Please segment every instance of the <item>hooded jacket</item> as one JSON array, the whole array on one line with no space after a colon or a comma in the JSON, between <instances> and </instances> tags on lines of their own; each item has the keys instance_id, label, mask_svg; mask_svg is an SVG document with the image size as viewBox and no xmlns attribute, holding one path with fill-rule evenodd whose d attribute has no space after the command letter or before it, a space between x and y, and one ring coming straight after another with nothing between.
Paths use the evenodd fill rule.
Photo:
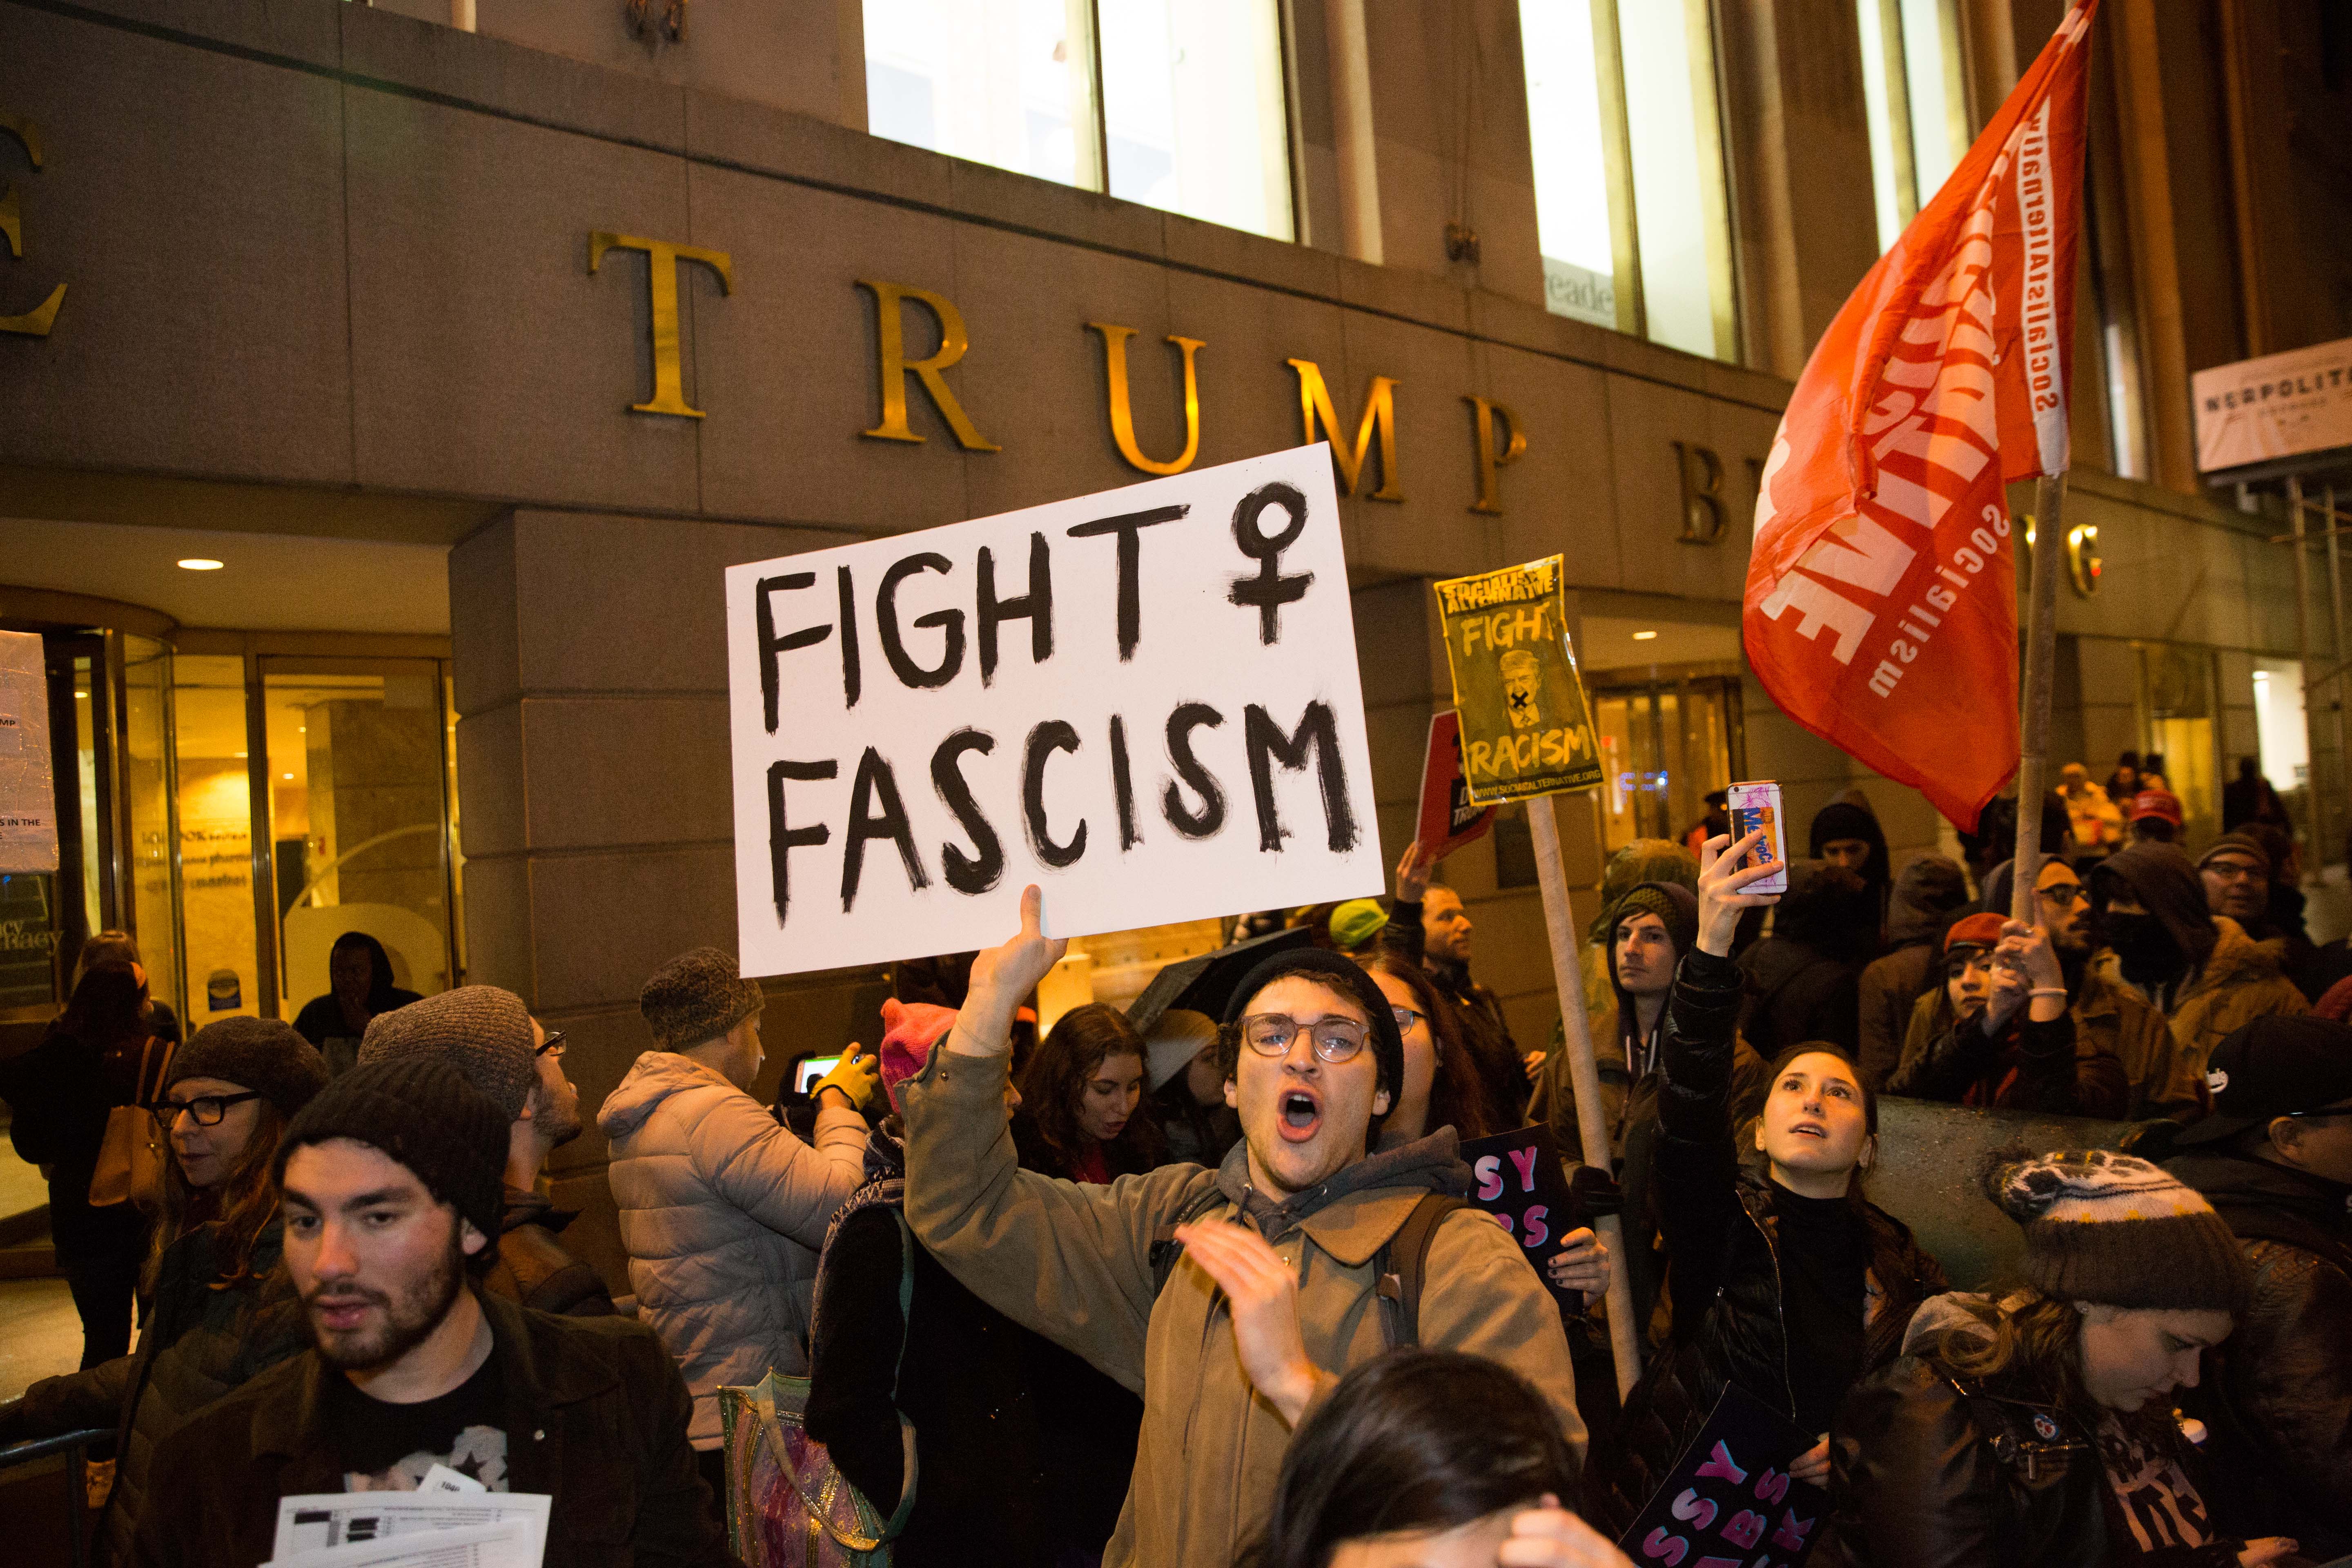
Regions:
<instances>
[{"instance_id":1,"label":"hooded jacket","mask_svg":"<svg viewBox=\"0 0 2352 1568\"><path fill-rule=\"evenodd\" d=\"M2292 1535L2308 1558L2325 1562L2352 1552L2352 1191L2265 1162L2203 1149L2167 1161L2166 1169L2206 1197L2240 1239L2253 1275L2253 1303L2234 1334L2208 1352L2205 1376L2185 1402L2213 1428L2212 1460L2224 1489L2243 1499L2264 1531Z\"/></svg>"},{"instance_id":2,"label":"hooded jacket","mask_svg":"<svg viewBox=\"0 0 2352 1568\"><path fill-rule=\"evenodd\" d=\"M1865 966L1859 980L1857 1068L1869 1086L1879 1092L1900 1061L1914 1004L1935 983L1939 941L1954 912L1968 902L1967 882L1961 868L1942 855L1924 855L1906 864L1896 879L1890 903L1888 939L1892 951Z\"/></svg>"},{"instance_id":3,"label":"hooded jacket","mask_svg":"<svg viewBox=\"0 0 2352 1568\"><path fill-rule=\"evenodd\" d=\"M1875 905L1884 914L1894 880L1884 829L1858 788L1843 792L1817 813L1810 827L1808 858L1821 859L1827 843L1841 839L1859 839L1870 846L1868 856L1859 872L1875 895Z\"/></svg>"},{"instance_id":4,"label":"hooded jacket","mask_svg":"<svg viewBox=\"0 0 2352 1568\"><path fill-rule=\"evenodd\" d=\"M1058 1342L1144 1398L1138 1458L1105 1568L1226 1568L1265 1519L1291 1431L1249 1382L1235 1352L1226 1299L1195 1261L1181 1257L1160 1284L1168 1229L1183 1217L1254 1224L1297 1275L1299 1322L1308 1359L1334 1377L1388 1349L1375 1260L1426 1193L1464 1194L1470 1179L1451 1128L1355 1162L1325 1184L1280 1202L1249 1186L1246 1142L1236 1146L1218 1171L1176 1164L1100 1186L1069 1183L1017 1168L1003 1110L1008 1056L971 1057L942 1048L902 1089L908 1166L904 1212L916 1238L973 1293L1017 1322ZM1419 1316L1420 1343L1486 1356L1517 1371L1549 1405L1580 1454L1586 1440L1559 1309L1520 1247L1482 1213L1466 1209L1445 1215L1432 1235Z\"/></svg>"},{"instance_id":5,"label":"hooded jacket","mask_svg":"<svg viewBox=\"0 0 2352 1568\"><path fill-rule=\"evenodd\" d=\"M599 1110L597 1121L612 1144L608 1176L640 1319L652 1326L677 1362L695 1399L691 1440L702 1449L719 1446L719 1386L755 1384L770 1370L796 1376L808 1369L804 1344L819 1249L833 1215L860 1184L867 1128L861 1115L835 1104L818 1109L813 1147L777 1123L761 1105L713 1068L678 1053L646 1051Z\"/></svg>"},{"instance_id":6,"label":"hooded jacket","mask_svg":"<svg viewBox=\"0 0 2352 1568\"><path fill-rule=\"evenodd\" d=\"M1843 875L1817 861L1791 863L1789 889L1775 910L1772 934L1739 954L1737 963L1746 977L1747 996L1739 1021L1739 1033L1767 1062L1790 1046L1817 1039L1833 1044L1851 1058L1859 1049L1859 978L1878 943L1879 906L1867 884L1857 893Z\"/></svg>"},{"instance_id":7,"label":"hooded jacket","mask_svg":"<svg viewBox=\"0 0 2352 1568\"><path fill-rule=\"evenodd\" d=\"M1677 1315L1674 1342L1654 1358L1628 1399L1612 1453L1596 1457L1586 1490L1592 1516L1612 1534L1628 1526L1703 1425L1728 1383L1794 1416L1773 1191L1739 1164L1730 1103L1739 972L1729 959L1696 951L1682 963L1663 1030L1665 1081L1659 1100L1662 1133L1654 1184L1662 1226L1673 1264ZM1853 1304L1864 1321L1864 1372L1895 1357L1917 1303L1948 1287L1942 1269L1899 1220L1865 1203L1863 1216L1869 1257L1863 1299Z\"/></svg>"}]
</instances>

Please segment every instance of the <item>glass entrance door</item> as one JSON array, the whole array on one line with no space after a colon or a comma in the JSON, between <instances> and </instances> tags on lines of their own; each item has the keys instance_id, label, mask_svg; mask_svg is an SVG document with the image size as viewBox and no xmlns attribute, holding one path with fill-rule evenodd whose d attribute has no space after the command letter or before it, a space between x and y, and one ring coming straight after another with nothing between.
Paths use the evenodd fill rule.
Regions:
<instances>
[{"instance_id":1,"label":"glass entrance door","mask_svg":"<svg viewBox=\"0 0 2352 1568\"><path fill-rule=\"evenodd\" d=\"M1730 784L1743 766L1738 681L1727 676L1597 687L1591 695L1604 771L1601 795L1607 849L1612 852L1636 837L1681 838L1705 814L1704 795Z\"/></svg>"}]
</instances>

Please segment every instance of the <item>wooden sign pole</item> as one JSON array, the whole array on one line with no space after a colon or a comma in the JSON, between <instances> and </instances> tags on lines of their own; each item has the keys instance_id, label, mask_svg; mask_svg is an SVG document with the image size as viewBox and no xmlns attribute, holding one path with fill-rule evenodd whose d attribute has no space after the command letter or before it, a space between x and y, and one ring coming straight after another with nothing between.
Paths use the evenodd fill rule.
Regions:
<instances>
[{"instance_id":1,"label":"wooden sign pole","mask_svg":"<svg viewBox=\"0 0 2352 1568\"><path fill-rule=\"evenodd\" d=\"M1583 1163L1614 1174L1580 971L1576 953L1577 935L1565 878L1552 797L1545 795L1526 801L1571 1081L1574 1089ZM1592 1227L1609 1252L1612 1264L1606 1297L1612 1352L1621 1397L1629 1395L1641 1373L1641 1361L1621 1215L1596 1217Z\"/></svg>"},{"instance_id":2,"label":"wooden sign pole","mask_svg":"<svg viewBox=\"0 0 2352 1568\"><path fill-rule=\"evenodd\" d=\"M2021 686L2022 706L2011 919L2032 923L2036 918L2035 890L2042 862L2040 845L2042 800L2047 789L2047 756L2054 658L2055 584L2066 546L2063 508L2065 476L2063 472L2036 479L2034 520L2035 542L2031 550L2028 625Z\"/></svg>"}]
</instances>

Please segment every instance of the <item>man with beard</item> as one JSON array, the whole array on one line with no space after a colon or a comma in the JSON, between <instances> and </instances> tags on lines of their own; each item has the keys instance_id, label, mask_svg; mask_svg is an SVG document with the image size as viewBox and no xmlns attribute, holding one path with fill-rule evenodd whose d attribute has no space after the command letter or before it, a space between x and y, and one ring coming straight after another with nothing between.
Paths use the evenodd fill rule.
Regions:
<instances>
[{"instance_id":1,"label":"man with beard","mask_svg":"<svg viewBox=\"0 0 2352 1568\"><path fill-rule=\"evenodd\" d=\"M1395 896L1381 939L1393 950L1421 963L1444 999L1455 1008L1465 1040L1485 1092L1487 1126L1501 1131L1525 1125L1532 1081L1547 1053L1521 1052L1512 1036L1497 996L1470 975L1473 921L1455 889L1431 881L1436 862L1423 858L1418 840L1408 847L1396 871Z\"/></svg>"},{"instance_id":2,"label":"man with beard","mask_svg":"<svg viewBox=\"0 0 2352 1568\"><path fill-rule=\"evenodd\" d=\"M496 1260L483 1281L488 1289L537 1310L582 1316L611 1315L614 1310L607 1286L590 1266L568 1254L556 1237L577 1215L558 1209L535 1189L538 1177L552 1150L581 1135L578 1092L563 1073L564 1035L546 1031L514 993L490 985L469 985L432 995L372 1022L357 1058L362 1063L425 1054L444 1058L510 1117L504 1176L504 1202Z\"/></svg>"},{"instance_id":3,"label":"man with beard","mask_svg":"<svg viewBox=\"0 0 2352 1568\"><path fill-rule=\"evenodd\" d=\"M943 1045L901 1089L907 1163L904 1215L916 1240L981 1300L1088 1361L1145 1400L1137 1460L1105 1568L1227 1568L1266 1516L1291 1434L1345 1372L1404 1342L1486 1356L1526 1377L1580 1456L1586 1439L1559 1313L1520 1241L1460 1202L1470 1178L1452 1128L1391 1145L1380 1134L1406 1067L1395 1005L1351 959L1307 947L1265 960L1234 989L1225 1012L1225 1100L1240 1112L1244 1136L1216 1171L1177 1163L1100 1187L1017 1170L1004 1117L1009 1030L1016 1005L1061 957L1067 942L1042 935L1038 889L1023 893L1020 932L974 962L970 994ZM1599 1267L1565 1283L1593 1290L1606 1282Z\"/></svg>"},{"instance_id":4,"label":"man with beard","mask_svg":"<svg viewBox=\"0 0 2352 1568\"><path fill-rule=\"evenodd\" d=\"M2102 957L2102 973L2165 1015L2175 1047L2171 1063L2150 1065L2150 1078L2164 1084L2163 1106L2151 1113L2189 1121L2203 1111L2206 1059L2223 1038L2259 1016L2307 1015L2311 1005L2283 973L2277 955L2251 939L2232 919L2210 914L2204 882L2191 858L2174 844L2142 842L2130 845L2093 869L2089 884L2095 928L2114 954L2111 964ZM2127 1075L2136 1065L2126 1057Z\"/></svg>"},{"instance_id":5,"label":"man with beard","mask_svg":"<svg viewBox=\"0 0 2352 1568\"><path fill-rule=\"evenodd\" d=\"M649 1330L616 1318L587 1321L528 1310L480 1289L500 1211L508 1119L446 1061L418 1056L360 1065L312 1100L288 1128L277 1160L286 1216L285 1258L314 1347L254 1379L181 1426L158 1455L156 1485L133 1552L140 1568L256 1563L270 1558L280 1497L415 1488L443 1469L491 1490L551 1497L543 1561L551 1563L730 1564L687 1436L692 1401L667 1352Z\"/></svg>"}]
</instances>

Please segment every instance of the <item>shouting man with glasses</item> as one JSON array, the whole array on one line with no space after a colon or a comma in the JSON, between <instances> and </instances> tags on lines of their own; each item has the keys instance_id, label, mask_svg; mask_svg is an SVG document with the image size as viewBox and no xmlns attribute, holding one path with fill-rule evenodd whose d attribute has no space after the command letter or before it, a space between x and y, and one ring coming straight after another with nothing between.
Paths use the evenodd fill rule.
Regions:
<instances>
[{"instance_id":1,"label":"shouting man with glasses","mask_svg":"<svg viewBox=\"0 0 2352 1568\"><path fill-rule=\"evenodd\" d=\"M1520 1247L1482 1213L1460 1207L1469 1175L1450 1127L1416 1141L1382 1144L1380 1134L1402 1076L1403 1049L1389 1000L1352 960L1310 948L1267 959L1235 991L1225 1019L1236 1026L1224 1096L1240 1114L1244 1136L1216 1172L1181 1163L1091 1187L1018 1170L1003 1110L1013 1013L1067 946L1041 933L1039 891L1024 892L1020 933L975 959L968 997L945 1044L903 1091L907 1156L906 1216L918 1239L982 1300L1091 1362L1146 1401L1136 1466L1105 1568L1223 1568L1265 1520L1291 1431L1347 1370L1402 1342L1482 1354L1518 1371L1550 1405L1569 1441L1581 1452L1585 1436L1559 1314Z\"/></svg>"},{"instance_id":2,"label":"shouting man with glasses","mask_svg":"<svg viewBox=\"0 0 2352 1568\"><path fill-rule=\"evenodd\" d=\"M477 984L440 993L377 1016L369 1024L357 1058L361 1064L424 1055L437 1057L455 1068L508 1116L509 1123L503 1180L504 1198L495 1263L483 1280L486 1289L534 1309L574 1316L607 1316L615 1311L607 1286L593 1268L570 1254L556 1238L577 1215L556 1208L537 1188L538 1178L552 1151L578 1137L583 1130L577 1090L562 1071L563 1034L545 1030L516 993Z\"/></svg>"}]
</instances>

